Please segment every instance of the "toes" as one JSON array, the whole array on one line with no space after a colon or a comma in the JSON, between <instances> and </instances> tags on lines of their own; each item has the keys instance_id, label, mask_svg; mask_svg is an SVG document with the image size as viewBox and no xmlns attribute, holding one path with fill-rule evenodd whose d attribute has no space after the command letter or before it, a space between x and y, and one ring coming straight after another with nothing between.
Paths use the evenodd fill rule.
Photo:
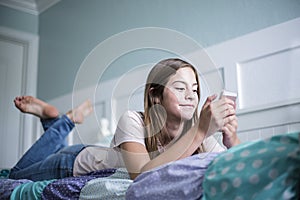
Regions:
<instances>
[{"instance_id":1,"label":"toes","mask_svg":"<svg viewBox=\"0 0 300 200\"><path fill-rule=\"evenodd\" d=\"M20 105L20 101L18 97L16 97L13 102L14 102L15 105L18 106Z\"/></svg>"},{"instance_id":2,"label":"toes","mask_svg":"<svg viewBox=\"0 0 300 200\"><path fill-rule=\"evenodd\" d=\"M20 97L15 97L14 102L16 102L20 101Z\"/></svg>"}]
</instances>

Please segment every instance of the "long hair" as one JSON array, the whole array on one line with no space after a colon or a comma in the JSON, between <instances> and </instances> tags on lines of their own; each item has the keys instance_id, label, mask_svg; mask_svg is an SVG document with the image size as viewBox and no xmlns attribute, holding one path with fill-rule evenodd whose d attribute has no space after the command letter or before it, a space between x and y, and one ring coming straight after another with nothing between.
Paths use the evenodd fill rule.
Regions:
<instances>
[{"instance_id":1,"label":"long hair","mask_svg":"<svg viewBox=\"0 0 300 200\"><path fill-rule=\"evenodd\" d=\"M144 93L144 121L146 128L145 142L147 150L151 158L154 158L158 153L158 145L160 144L164 145L165 139L167 135L164 131L163 127L166 120L166 115L165 111L160 104L157 104L157 98L161 103L163 99L163 94L165 87L171 76L175 74L179 69L187 67L191 68L194 72L196 79L198 85L200 87L199 77L195 68L189 63L180 59L176 58L169 58L161 61L154 66L150 72L147 79L145 88ZM184 133L191 128L194 123L198 120L198 103L197 107L191 119L185 122L183 130ZM200 90L198 86L197 91L198 99L200 99Z\"/></svg>"}]
</instances>

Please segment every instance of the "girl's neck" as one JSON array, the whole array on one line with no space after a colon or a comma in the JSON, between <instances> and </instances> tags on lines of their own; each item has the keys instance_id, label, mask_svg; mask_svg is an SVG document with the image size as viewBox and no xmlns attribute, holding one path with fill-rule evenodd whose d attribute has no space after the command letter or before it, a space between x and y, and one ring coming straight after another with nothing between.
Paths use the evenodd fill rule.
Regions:
<instances>
[{"instance_id":1,"label":"girl's neck","mask_svg":"<svg viewBox=\"0 0 300 200\"><path fill-rule=\"evenodd\" d=\"M173 122L175 121L169 122L167 121L165 126L165 130L168 135L169 138L172 139L176 138L177 137L182 133L184 124L183 122Z\"/></svg>"},{"instance_id":2,"label":"girl's neck","mask_svg":"<svg viewBox=\"0 0 300 200\"><path fill-rule=\"evenodd\" d=\"M177 140L180 136L183 130L184 124L185 123L170 123L166 122L166 124L164 128L164 133L162 138L161 139L161 144L166 150L170 145L171 147L173 143L177 141Z\"/></svg>"}]
</instances>

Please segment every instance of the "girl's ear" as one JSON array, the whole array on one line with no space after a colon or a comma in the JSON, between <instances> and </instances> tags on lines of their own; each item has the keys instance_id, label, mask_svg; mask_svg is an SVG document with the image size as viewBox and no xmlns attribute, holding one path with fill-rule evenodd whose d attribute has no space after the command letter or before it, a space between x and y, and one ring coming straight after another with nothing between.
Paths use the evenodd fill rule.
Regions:
<instances>
[{"instance_id":1,"label":"girl's ear","mask_svg":"<svg viewBox=\"0 0 300 200\"><path fill-rule=\"evenodd\" d=\"M152 104L160 104L160 99L156 93L155 94L155 89L154 88L150 88L149 93L149 94L151 101Z\"/></svg>"}]
</instances>

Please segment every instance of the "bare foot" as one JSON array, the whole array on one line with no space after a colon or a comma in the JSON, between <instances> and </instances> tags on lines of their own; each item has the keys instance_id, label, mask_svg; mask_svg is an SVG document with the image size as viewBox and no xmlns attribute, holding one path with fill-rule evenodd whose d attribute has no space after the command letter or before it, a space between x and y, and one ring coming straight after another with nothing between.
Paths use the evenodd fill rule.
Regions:
<instances>
[{"instance_id":1,"label":"bare foot","mask_svg":"<svg viewBox=\"0 0 300 200\"><path fill-rule=\"evenodd\" d=\"M59 115L59 113L57 109L53 106L41 100L31 96L19 96L14 99L14 103L15 105L21 112L26 113L32 114L42 119L46 119L58 117Z\"/></svg>"},{"instance_id":2,"label":"bare foot","mask_svg":"<svg viewBox=\"0 0 300 200\"><path fill-rule=\"evenodd\" d=\"M87 100L85 101L77 107L73 109L66 113L67 116L73 123L80 124L84 121L84 118L90 114L93 110L92 105L90 100Z\"/></svg>"}]
</instances>

